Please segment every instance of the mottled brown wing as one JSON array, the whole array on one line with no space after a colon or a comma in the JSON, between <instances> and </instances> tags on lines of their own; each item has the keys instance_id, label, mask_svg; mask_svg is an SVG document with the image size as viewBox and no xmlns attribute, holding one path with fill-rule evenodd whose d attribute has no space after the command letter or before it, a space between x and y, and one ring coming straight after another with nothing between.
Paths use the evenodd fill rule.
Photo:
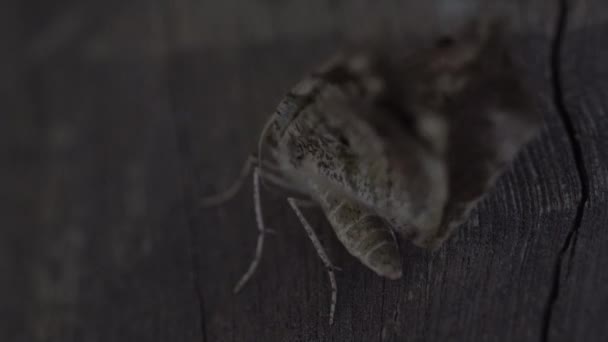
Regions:
<instances>
[{"instance_id":1,"label":"mottled brown wing","mask_svg":"<svg viewBox=\"0 0 608 342\"><path fill-rule=\"evenodd\" d=\"M289 176L294 183L324 186L361 205L387 220L396 231L423 236L433 235L441 220L447 189L445 168L442 161L417 139L402 129L386 110L376 105L366 92L357 88L361 85L351 81L341 82L326 73L304 81L283 102L281 108L298 108L297 112L282 114L283 119L290 117L287 125L277 125L273 133L274 155L285 174ZM308 96L314 94L313 98L304 100L299 96Z\"/></svg>"},{"instance_id":2,"label":"mottled brown wing","mask_svg":"<svg viewBox=\"0 0 608 342\"><path fill-rule=\"evenodd\" d=\"M521 73L512 62L499 27L476 27L455 38L442 38L433 46L403 57L377 52L354 53L335 58L314 75L300 84L290 96L299 104L281 128L277 155L286 171L300 183L310 177L317 177L319 182L335 188L386 218L402 236L416 235L414 241L418 246L433 247L440 245L453 229L464 221L475 204L488 190L517 152L533 135L540 123L540 117L522 80Z\"/></svg>"},{"instance_id":3,"label":"mottled brown wing","mask_svg":"<svg viewBox=\"0 0 608 342\"><path fill-rule=\"evenodd\" d=\"M534 134L540 125L541 118L530 92L526 88L522 71L518 69L511 59L502 26L490 25L469 28L460 37L440 39L435 46L401 59L396 59L389 56L379 57L369 72L378 74L377 78L384 80L384 90L379 96L396 117L410 123L415 136L419 138L444 160L448 174L448 198L443 218L436 235L416 241L420 246L433 247L440 245L453 229L463 222L479 199L484 195L520 149Z\"/></svg>"}]
</instances>

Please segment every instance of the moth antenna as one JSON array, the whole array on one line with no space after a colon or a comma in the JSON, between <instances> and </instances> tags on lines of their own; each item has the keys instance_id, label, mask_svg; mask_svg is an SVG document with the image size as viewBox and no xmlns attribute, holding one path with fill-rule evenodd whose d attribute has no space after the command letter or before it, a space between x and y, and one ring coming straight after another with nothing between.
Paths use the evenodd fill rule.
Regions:
<instances>
[{"instance_id":1,"label":"moth antenna","mask_svg":"<svg viewBox=\"0 0 608 342\"><path fill-rule=\"evenodd\" d=\"M199 205L200 208L206 208L220 205L228 201L234 197L242 187L246 178L247 178L250 172L252 167L256 162L255 158L249 157L242 168L238 178L236 179L228 189L217 194L202 198L202 199Z\"/></svg>"},{"instance_id":2,"label":"moth antenna","mask_svg":"<svg viewBox=\"0 0 608 342\"><path fill-rule=\"evenodd\" d=\"M258 231L258 235L254 257L250 264L249 268L247 270L243 275L234 288L234 293L238 293L253 275L258 265L262 255L264 243L264 238L266 231L264 224L261 204L259 180L260 176L260 167L255 167L253 174L253 194L255 215L256 223Z\"/></svg>"},{"instance_id":3,"label":"moth antenna","mask_svg":"<svg viewBox=\"0 0 608 342\"><path fill-rule=\"evenodd\" d=\"M199 204L199 208L207 208L221 205L235 197L244 184L251 170L254 165L261 169L262 166L268 169L278 173L279 171L277 167L267 162L261 162L254 156L249 156L241 170L237 179L225 190L217 194L205 197L202 198ZM302 192L289 183L289 181L269 172L260 175L263 181L267 181L276 186L283 189L298 192Z\"/></svg>"},{"instance_id":4,"label":"moth antenna","mask_svg":"<svg viewBox=\"0 0 608 342\"><path fill-rule=\"evenodd\" d=\"M272 124L274 124L275 120L275 118L273 114L267 121L264 126L260 135L260 137L258 141L258 146L257 150L259 165L262 166L264 162L263 155L263 145L265 140L267 136L268 131ZM267 187L266 183L265 183L263 175L264 171L263 168L260 168L260 174L262 177L262 186Z\"/></svg>"}]
</instances>

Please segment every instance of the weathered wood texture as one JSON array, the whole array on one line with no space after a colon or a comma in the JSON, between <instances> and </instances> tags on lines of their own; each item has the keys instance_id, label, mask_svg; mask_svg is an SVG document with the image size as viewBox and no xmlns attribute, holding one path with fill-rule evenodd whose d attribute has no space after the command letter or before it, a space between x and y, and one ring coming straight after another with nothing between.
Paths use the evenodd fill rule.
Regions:
<instances>
[{"instance_id":1,"label":"weathered wood texture","mask_svg":"<svg viewBox=\"0 0 608 342\"><path fill-rule=\"evenodd\" d=\"M563 109L570 121L577 162L582 185L582 199L577 210L577 217L571 228L572 236L566 247L558 281L559 291L554 306L555 313L551 323L550 339L557 341L588 340L602 340L608 338L608 326L605 321L608 316L608 214L608 68L608 26L606 5L600 5L600 1L580 1L570 5L573 15L567 23L569 28L577 28L565 36L561 48L561 62L559 66L562 87Z\"/></svg>"},{"instance_id":2,"label":"weathered wood texture","mask_svg":"<svg viewBox=\"0 0 608 342\"><path fill-rule=\"evenodd\" d=\"M3 312L8 302L9 312L3 313L0 341L145 341L200 340L202 319L191 274L193 269L186 219L181 208L175 209L175 204L182 196L177 154L164 66L154 61L125 59L91 63L83 54L83 43L92 38L80 38L82 26L64 33L56 25L70 25L72 19L56 20L75 8L85 8L79 15L84 26L96 20L102 3L52 4L40 2L29 6L21 3L11 15L25 28L21 32L21 59L14 61L19 73L14 89L17 96L3 112L11 122L2 126L2 136L8 138L9 156L2 168L3 193L8 197L2 203L8 214L3 216L1 245L2 261L8 260L8 272L2 272L2 281L9 280L0 297ZM137 8L141 29L157 30L163 10L156 6L139 4ZM57 40L60 44L46 51L44 59L32 54L31 42L40 42L37 38L49 34L45 41Z\"/></svg>"},{"instance_id":3,"label":"weathered wood texture","mask_svg":"<svg viewBox=\"0 0 608 342\"><path fill-rule=\"evenodd\" d=\"M484 13L497 12L514 19L513 54L526 71L545 121L541 133L526 148L471 217L441 249L433 253L402 243L404 276L400 281L382 280L360 265L335 240L326 221L316 209L305 210L342 271L338 273L339 294L335 326L327 326L329 290L326 274L302 228L281 194L263 193L266 222L279 233L269 237L259 271L240 295L230 292L252 257L256 235L250 185L223 207L200 211L196 199L229 185L257 141L259 129L284 92L310 69L348 41L363 41L379 37L410 42L405 37L448 31L475 12L478 1L463 1L467 6L445 6L449 1L424 2L320 1L91 1L31 2L10 5L1 13L7 54L2 55L2 112L9 122L0 127L3 145L8 147L0 172L3 223L0 232L0 341L280 341L422 341L603 340L608 334L604 320L608 315L608 256L607 205L608 147L605 141L608 49L604 37L608 32L604 1L570 1L564 34L555 39L559 3L497 1L480 9Z\"/></svg>"}]
</instances>

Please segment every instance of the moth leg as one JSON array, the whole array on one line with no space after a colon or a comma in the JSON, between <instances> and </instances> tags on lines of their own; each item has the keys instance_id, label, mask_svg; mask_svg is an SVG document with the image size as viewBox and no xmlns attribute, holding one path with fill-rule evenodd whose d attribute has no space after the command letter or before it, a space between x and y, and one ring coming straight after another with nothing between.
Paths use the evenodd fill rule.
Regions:
<instances>
[{"instance_id":1,"label":"moth leg","mask_svg":"<svg viewBox=\"0 0 608 342\"><path fill-rule=\"evenodd\" d=\"M202 199L199 205L200 208L206 208L220 205L228 201L234 197L242 187L251 170L252 166L260 164L257 158L249 156L242 169L236 181L227 189L217 194L202 198ZM280 177L267 172L259 171L262 178L279 187L291 190L295 190L295 188L287 181ZM264 161L263 166L273 170L279 170L274 166Z\"/></svg>"},{"instance_id":2,"label":"moth leg","mask_svg":"<svg viewBox=\"0 0 608 342\"><path fill-rule=\"evenodd\" d=\"M256 223L258 231L257 243L253 260L252 260L248 269L238 282L234 288L234 293L238 293L252 276L257 268L262 255L263 250L265 233L270 232L266 229L265 229L262 212L260 194L260 171L259 167L256 167L253 172L253 186L254 206Z\"/></svg>"},{"instance_id":3,"label":"moth leg","mask_svg":"<svg viewBox=\"0 0 608 342\"><path fill-rule=\"evenodd\" d=\"M319 205L319 203L314 200L310 199L297 199L298 205L298 207L302 208L303 207L318 207Z\"/></svg>"},{"instance_id":4,"label":"moth leg","mask_svg":"<svg viewBox=\"0 0 608 342\"><path fill-rule=\"evenodd\" d=\"M289 197L288 201L306 231L323 263L327 270L329 277L331 288L331 302L330 309L329 324L333 325L335 309L337 300L337 286L335 278L334 270L337 269L331 262L315 232L303 215L298 206L299 200Z\"/></svg>"}]
</instances>

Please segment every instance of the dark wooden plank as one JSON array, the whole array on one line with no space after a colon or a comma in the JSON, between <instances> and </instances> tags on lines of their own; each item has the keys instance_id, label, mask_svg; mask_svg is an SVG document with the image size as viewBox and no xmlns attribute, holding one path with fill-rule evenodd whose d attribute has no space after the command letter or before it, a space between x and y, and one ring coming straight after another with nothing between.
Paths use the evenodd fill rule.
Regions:
<instances>
[{"instance_id":1,"label":"dark wooden plank","mask_svg":"<svg viewBox=\"0 0 608 342\"><path fill-rule=\"evenodd\" d=\"M6 189L9 198L3 198L2 208L9 211L4 215L0 239L3 260L9 260L8 266L2 265L2 277L9 280L8 287L1 290L2 316L0 339L4 341L189 341L202 339L201 314L192 275L193 270L187 226L181 208L175 205L182 197L174 131L170 129L171 121L164 65L157 60L133 59L126 55L118 59L100 60L87 53L86 43L58 45L46 59L32 58L29 52L39 33L39 16L24 4L14 17L27 28L20 37L20 73L14 88L19 98L1 109L9 113L10 125L2 125L2 137L10 141L9 167L1 169L3 194ZM141 5L130 9L149 30L156 30L162 16L162 9L153 4ZM69 10L70 4L55 3L56 9L48 8L44 13L53 19ZM94 45L94 36L81 39ZM85 11L82 20L86 22L91 12Z\"/></svg>"},{"instance_id":2,"label":"dark wooden plank","mask_svg":"<svg viewBox=\"0 0 608 342\"><path fill-rule=\"evenodd\" d=\"M202 287L206 300L207 326L211 340L309 341L342 340L364 341L380 339L383 335L388 340L538 340L543 336L544 320L553 284L553 272L560 249L574 219L580 195L580 185L566 131L554 103L550 66L551 31L555 23L555 7L536 4L539 14L521 18L517 29L523 34L513 39L513 50L527 70L539 98L546 123L539 137L528 146L471 218L443 248L434 254L404 245L405 276L398 282L384 281L363 268L335 242L327 224L318 212L310 209L307 213L329 247L333 258L345 270L338 275L340 293L335 327L327 326L329 291L325 272L299 224L282 197L264 193L264 205L268 226L280 231L278 236L269 238L259 271L247 288L237 296L231 293L232 287L249 263L256 242L250 186L226 206L198 214L197 221L202 225L198 243L201 247L201 272L204 276ZM173 58L174 90L178 112L192 114L176 116L180 135L185 135L186 163L196 175L194 192L209 193L229 184L236 175L245 156L254 148L260 127L283 93L309 69L331 53L348 32L349 24L360 23L351 12L334 26L322 31L292 33L287 26L274 26L275 34L264 40L249 40L248 32L238 26L242 17L236 17L232 33L231 48L221 48L222 36L202 49L182 52ZM264 7L271 22L288 23L291 17L282 12L281 2ZM334 13L343 13L347 7L359 15L377 13L361 4L345 5ZM323 26L324 21L302 11L299 20ZM174 22L181 22L178 10Z\"/></svg>"},{"instance_id":3,"label":"dark wooden plank","mask_svg":"<svg viewBox=\"0 0 608 342\"><path fill-rule=\"evenodd\" d=\"M606 54L600 41L605 26L593 26L568 36L564 51L564 114L556 106L550 66L551 38L555 23L556 3L499 1L483 8L476 2L407 2L242 1L206 2L186 0L149 3L133 2L65 1L51 4L30 2L9 13L5 22L18 28L8 41L10 63L0 63L8 76L0 86L13 91L2 112L16 113L0 131L10 151L0 173L7 198L2 198L3 223L20 229L0 229L0 272L9 279L0 289L0 338L7 341L96 340L324 341L329 340L540 340L597 339L606 334L602 318L606 315L605 266L605 190L606 170L602 132L605 88L601 75ZM282 95L301 76L347 41L360 41L380 36L394 40L413 34L427 35L450 30L479 10L515 17L513 52L526 69L546 121L541 133L526 149L453 238L435 254L403 244L404 278L396 282L384 281L359 265L334 239L327 223L315 209L306 211L343 272L337 275L340 287L336 326L327 326L329 290L324 269L282 195L263 193L267 224L280 233L269 238L259 272L239 296L231 293L232 287L249 263L255 242L251 188L247 186L232 202L216 210L197 211L196 198L228 185L255 144L259 129ZM586 19L601 20L600 1L573 7L573 28L583 27ZM586 188L589 195L579 225L576 218ZM580 176L580 164L589 172L586 178Z\"/></svg>"},{"instance_id":4,"label":"dark wooden plank","mask_svg":"<svg viewBox=\"0 0 608 342\"><path fill-rule=\"evenodd\" d=\"M27 240L37 219L30 211L36 204L35 196L38 185L37 179L38 173L34 160L39 153L37 143L37 128L31 124L35 121L26 95L23 68L19 61L23 47L23 39L25 27L19 20L17 4L8 3L3 5L0 14L0 38L5 52L0 55L0 107L2 120L0 140L0 182L0 215L2 224L0 230L0 304L0 318L0 339L10 341L19 341L19 336L23 333L27 309L25 305L28 294L25 287L28 270Z\"/></svg>"},{"instance_id":5,"label":"dark wooden plank","mask_svg":"<svg viewBox=\"0 0 608 342\"><path fill-rule=\"evenodd\" d=\"M578 170L583 183L583 197L579 205L579 219L570 227L572 237L565 247L554 307L554 314L551 322L550 339L557 341L586 340L604 340L608 334L608 328L604 322L608 314L608 272L608 241L606 205L608 201L608 116L608 77L606 36L608 32L608 3L601 1L570 1L571 14L568 18L568 32L565 36L560 56L561 87L563 99L563 110L569 119L572 132L570 137L577 153Z\"/></svg>"}]
</instances>

